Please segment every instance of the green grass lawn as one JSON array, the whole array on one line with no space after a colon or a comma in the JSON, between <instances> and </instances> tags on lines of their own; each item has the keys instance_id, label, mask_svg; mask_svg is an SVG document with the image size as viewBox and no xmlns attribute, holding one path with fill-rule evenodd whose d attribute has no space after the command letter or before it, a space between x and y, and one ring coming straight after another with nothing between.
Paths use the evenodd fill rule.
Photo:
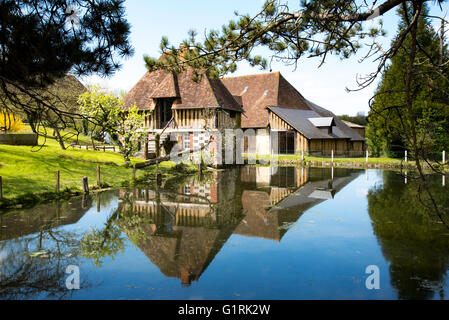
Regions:
<instances>
[{"instance_id":1,"label":"green grass lawn","mask_svg":"<svg viewBox=\"0 0 449 320\"><path fill-rule=\"evenodd\" d=\"M378 163L383 164L400 164L402 159L398 159L383 157L378 158L370 157L369 159L369 163L374 163L374 164ZM335 157L333 162L340 163L366 163L366 157L350 158L339 158ZM277 155L277 159L280 161L301 161L302 159L301 155L295 155ZM331 157L317 157L305 156L305 161L307 162L311 161L316 162L331 162ZM245 155L245 159L246 158L254 159L254 157L259 160L268 160L275 159L268 155ZM413 164L414 162L409 161L410 164Z\"/></svg>"},{"instance_id":2,"label":"green grass lawn","mask_svg":"<svg viewBox=\"0 0 449 320\"><path fill-rule=\"evenodd\" d=\"M71 145L77 143L81 145L87 145L92 146L92 141L90 136L86 136L82 134L78 135L78 141L76 137L73 130L67 129L60 132L63 137L64 142L66 147ZM55 140L55 137L51 137L54 131L50 128L45 129L41 127L38 131L40 134L50 136L50 138L47 138L47 141ZM24 124L23 129L19 133L33 133L33 132L28 124ZM95 141L95 145L108 145L102 142ZM41 138L44 140L40 140L41 144L46 138Z\"/></svg>"},{"instance_id":3,"label":"green grass lawn","mask_svg":"<svg viewBox=\"0 0 449 320\"><path fill-rule=\"evenodd\" d=\"M62 150L54 139L47 139L46 144L41 149L37 147L0 145L0 175L3 181L3 197L9 200L26 196L55 192L56 178L56 171L60 170L61 191L65 189L72 191L82 190L81 185L82 177L87 176L89 180L89 185L94 187L97 183L96 176L96 166L101 166L101 182L116 187L120 186L122 182L132 179L132 168L125 168L122 155L111 151L99 151L72 149ZM154 171L154 166L137 171L136 177L138 178ZM160 163L161 172L167 171L175 165L171 162ZM133 158L132 164L144 160ZM39 138L42 144L43 138Z\"/></svg>"}]
</instances>

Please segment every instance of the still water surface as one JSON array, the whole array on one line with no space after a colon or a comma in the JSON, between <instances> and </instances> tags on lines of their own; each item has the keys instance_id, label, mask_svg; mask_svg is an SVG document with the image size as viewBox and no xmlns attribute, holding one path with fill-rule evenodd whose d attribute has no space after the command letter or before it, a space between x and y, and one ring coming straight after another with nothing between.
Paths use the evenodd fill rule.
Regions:
<instances>
[{"instance_id":1,"label":"still water surface","mask_svg":"<svg viewBox=\"0 0 449 320\"><path fill-rule=\"evenodd\" d=\"M201 179L191 178L181 182L170 182L157 190L143 186L135 189L113 191L65 203L38 206L32 209L12 212L0 216L0 299L276 299L448 299L449 230L430 215L418 198L419 190L416 182L391 171L308 168L293 168L245 167L213 173ZM66 270L68 265L79 266L81 284L79 290L66 290ZM365 283L367 278L366 267L375 264L380 270L380 290L367 290ZM449 203L448 188L442 186L441 177L434 177L431 186L437 200Z\"/></svg>"}]
</instances>

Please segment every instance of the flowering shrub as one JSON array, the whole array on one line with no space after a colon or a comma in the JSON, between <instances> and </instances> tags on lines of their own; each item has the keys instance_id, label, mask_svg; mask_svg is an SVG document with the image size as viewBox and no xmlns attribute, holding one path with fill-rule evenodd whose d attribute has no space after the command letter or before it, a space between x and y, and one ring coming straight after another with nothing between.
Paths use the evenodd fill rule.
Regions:
<instances>
[{"instance_id":1,"label":"flowering shrub","mask_svg":"<svg viewBox=\"0 0 449 320\"><path fill-rule=\"evenodd\" d=\"M0 133L3 132L18 132L24 129L24 125L20 118L19 117L8 113L4 113L0 112Z\"/></svg>"}]
</instances>

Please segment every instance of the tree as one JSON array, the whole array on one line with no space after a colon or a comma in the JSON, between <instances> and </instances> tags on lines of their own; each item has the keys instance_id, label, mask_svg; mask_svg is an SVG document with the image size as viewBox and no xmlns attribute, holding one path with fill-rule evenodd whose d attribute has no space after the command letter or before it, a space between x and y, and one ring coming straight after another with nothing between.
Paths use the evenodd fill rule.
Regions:
<instances>
[{"instance_id":1,"label":"tree","mask_svg":"<svg viewBox=\"0 0 449 320\"><path fill-rule=\"evenodd\" d=\"M404 184L403 179L392 171L382 171L382 183L369 190L367 195L368 207L368 212L372 222L373 231L382 250L383 255L389 264L390 279L392 286L396 288L399 299L432 299L438 292L444 296L445 275L449 266L449 248L447 244L447 230L435 215L432 204L419 200L422 195L420 182L410 177L408 184ZM447 189L441 187L441 180L436 176L432 176L429 182L429 186L443 215L443 222L449 218L449 199L447 195Z\"/></svg>"},{"instance_id":2,"label":"tree","mask_svg":"<svg viewBox=\"0 0 449 320\"><path fill-rule=\"evenodd\" d=\"M272 51L271 61L277 59L296 66L299 59L306 55L310 57L320 57L323 64L328 55L333 54L345 59L358 52L366 41L371 38L367 53L362 61L367 58L375 58L379 63L375 71L365 77L358 77L358 91L373 83L382 72L388 63L405 45L407 54L404 88L407 92L405 109L410 119L410 142L414 143L417 130L413 129L416 125L416 118L413 113L413 97L409 95L416 72L415 64L426 64L428 71L426 77L431 74L441 74L442 70L448 68L447 57L440 55L439 59L429 55L422 46L417 36L418 23L423 17L445 20L439 17L430 17L424 7L427 0L385 0L379 4L378 1L357 1L349 0L331 1L327 0L301 1L299 8L292 10L280 1L270 0L265 2L261 10L254 16L236 14L237 20L225 24L221 31L213 30L206 34L203 42L196 41L197 32L189 31L189 37L179 47L171 46L167 38L163 38L161 42L162 57L157 60L148 56L144 58L147 67L150 71L160 69L178 73L191 67L198 71L196 75L202 75L200 71L207 72L214 78L236 70L238 61L248 60L251 65L266 68L269 64L267 58L253 55L253 50L257 47L266 47ZM381 19L377 27L368 27L366 22L400 7L407 14L399 33L389 48L382 48L375 38L384 34ZM441 96L445 98L445 104L449 101L448 87L432 81L433 90L441 91ZM414 150L416 158L424 156L418 150Z\"/></svg>"},{"instance_id":3,"label":"tree","mask_svg":"<svg viewBox=\"0 0 449 320\"><path fill-rule=\"evenodd\" d=\"M421 49L416 56L417 62L414 67L414 77L411 87L412 112L416 120L416 133L418 145L424 158L433 158L432 153L438 152L438 154L449 146L449 110L444 96L438 91L430 89L429 83L438 83L438 87L448 87L449 70L443 69L438 72L427 62L428 57L434 61L440 60L440 53L441 40L427 17L427 9L424 5L423 10L426 14L419 17L417 28L417 41ZM402 46L391 60L391 64L386 67L373 99L369 116L369 125L367 129L367 136L369 148L375 153L390 155L390 151L402 151L413 147L412 135L410 121L405 113L406 95L405 78L407 70L407 57L411 39L408 35ZM401 8L398 13L402 19L398 29L398 35L407 27L407 13ZM446 47L442 46L443 59L447 60L448 56Z\"/></svg>"},{"instance_id":4,"label":"tree","mask_svg":"<svg viewBox=\"0 0 449 320\"><path fill-rule=\"evenodd\" d=\"M65 150L64 140L69 137L79 135L81 123L79 119L69 115L79 113L77 100L79 96L87 90L81 82L77 78L72 75L66 75L65 77L58 79L45 90L41 90L40 98L53 107L52 109L47 108L33 99L28 99L28 107L34 106L36 111L32 113L28 110L24 110L30 125L34 132L44 136L48 137L46 128L51 128L61 148ZM59 114L54 109L63 111L67 114ZM64 130L69 130L65 133L61 132ZM42 126L43 133L39 130Z\"/></svg>"},{"instance_id":5,"label":"tree","mask_svg":"<svg viewBox=\"0 0 449 320\"><path fill-rule=\"evenodd\" d=\"M81 95L78 100L81 114L90 119L94 126L91 136L100 134L108 133L114 142L118 145L127 166L130 164L130 158L138 149L139 143L146 134L143 128L144 120L143 116L138 112L138 108L135 106L124 111L123 98L115 96L97 87L93 87L87 92Z\"/></svg>"},{"instance_id":6,"label":"tree","mask_svg":"<svg viewBox=\"0 0 449 320\"><path fill-rule=\"evenodd\" d=\"M271 60L275 59L296 65L299 59L308 54L309 57L321 57L323 64L328 54L336 54L343 58L347 58L356 53L362 46L366 38L372 38L369 55L385 52L380 67L393 55L400 44L385 51L380 47L375 38L386 33L381 29L382 23L380 19L378 27L366 28L366 22L382 15L389 11L406 3L421 3L425 1L385 0L379 6L377 1L357 1L349 0L331 1L327 0L301 1L298 8L291 10L289 6L278 0L268 0L257 14L253 16L236 13L237 21L233 20L223 26L221 31L211 30L205 37L204 42L198 42L196 38L197 34L194 30L189 31L189 36L178 48L171 45L166 37L162 38L160 47L164 54L163 58L159 60L146 56L145 61L149 70L162 69L178 72L188 67L207 70L211 76L219 76L236 70L237 62L245 60L250 62L254 66L265 68L269 65L268 59L252 54L254 48L261 46L266 47L273 52Z\"/></svg>"},{"instance_id":7,"label":"tree","mask_svg":"<svg viewBox=\"0 0 449 320\"><path fill-rule=\"evenodd\" d=\"M350 116L346 114L339 116L338 117L342 120L347 121L364 126L368 125L367 124L367 117L366 117L364 112L361 111L357 113L356 116Z\"/></svg>"},{"instance_id":8,"label":"tree","mask_svg":"<svg viewBox=\"0 0 449 320\"><path fill-rule=\"evenodd\" d=\"M441 21L443 26L447 21L441 16L430 16L424 6L431 0L402 0L366 1L344 0L333 1L325 0L301 1L298 8L292 10L286 5L277 0L268 0L257 14L253 16L236 13L237 21L231 21L223 27L221 31L213 30L207 33L203 42L196 41L196 31L189 31L189 37L178 47L172 46L165 36L161 42L162 57L157 60L147 56L143 57L149 71L161 69L177 73L190 68L197 70L196 77L205 71L212 77L217 77L236 70L238 61L247 60L251 65L266 68L269 64L267 59L253 54L255 47L265 47L272 51L271 58L296 66L299 59L308 54L308 57L320 57L323 64L329 54L333 54L345 59L355 54L364 46L368 49L362 60L374 58L378 63L376 70L369 75L357 78L358 90L365 88L375 81L384 70L390 60L395 57L400 49L405 47L403 81L404 102L399 106L390 105L392 109L400 107L404 118L401 129L407 134L408 148L415 161L424 185L424 190L429 190L423 169L422 162L429 162L427 150L422 144L420 120L415 111L416 94L414 90L418 81L424 81L430 90L439 92L443 105L449 105L449 91L446 82L446 72L449 67L449 61L442 48L437 59L422 47L418 35L419 21L424 17ZM382 28L382 20L375 28L366 22L375 19L390 11L402 7L405 25L388 48L384 48L376 41L376 37L385 34ZM421 74L418 65L425 65L426 73ZM442 0L431 2L441 6ZM434 81L435 77L445 81Z\"/></svg>"},{"instance_id":9,"label":"tree","mask_svg":"<svg viewBox=\"0 0 449 320\"><path fill-rule=\"evenodd\" d=\"M49 0L1 0L0 5L0 95L3 101L2 108L6 109L13 108L12 112L27 113L39 117L47 112L36 112L36 104L59 117L65 116L80 117L79 113L69 110L62 110L48 102L42 95L42 91L69 72L79 75L88 75L94 73L102 75L110 75L120 68L119 59L132 55L132 49L129 43L130 26L124 18L125 14L123 0L63 0L59 1ZM28 104L25 100L33 100L33 105Z\"/></svg>"}]
</instances>

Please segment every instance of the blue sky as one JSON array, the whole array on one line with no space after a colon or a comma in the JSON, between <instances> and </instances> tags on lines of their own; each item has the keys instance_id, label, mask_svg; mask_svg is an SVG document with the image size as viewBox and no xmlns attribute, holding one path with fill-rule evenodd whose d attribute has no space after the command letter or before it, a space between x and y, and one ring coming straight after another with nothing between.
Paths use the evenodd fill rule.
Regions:
<instances>
[{"instance_id":1,"label":"blue sky","mask_svg":"<svg viewBox=\"0 0 449 320\"><path fill-rule=\"evenodd\" d=\"M143 61L144 53L157 58L160 54L159 44L162 36L167 36L172 44L178 44L186 38L188 29L194 29L201 35L205 30L218 29L231 19L235 19L234 12L255 14L262 6L263 0L234 0L218 1L196 0L192 1L178 0L153 1L137 0L127 0L125 3L127 11L127 18L131 25L131 42L135 50L133 57L123 61L123 68L112 77L106 79L95 77L81 79L88 84L99 84L112 90L130 90L143 75L146 71ZM312 59L304 58L300 61L296 70L281 63L275 63L271 66L273 71L280 71L284 77L294 85L299 92L308 99L338 114L349 114L354 115L359 111L369 112L368 102L374 91L376 83L363 91L346 93L345 87L356 88L356 74L367 74L375 70L376 64L370 61L358 63L361 54L344 61L332 56L328 59L325 65L318 69L319 59ZM397 19L395 12L390 12L383 17L384 27L388 34L385 39L378 40L387 45L396 31ZM245 63L240 63L238 71L232 75L253 74L267 72L249 66ZM449 6L447 2L443 4L443 14L437 5L432 5L432 13L440 15L447 13ZM290 1L291 10L297 6L297 1ZM270 53L261 51L262 55Z\"/></svg>"}]
</instances>

